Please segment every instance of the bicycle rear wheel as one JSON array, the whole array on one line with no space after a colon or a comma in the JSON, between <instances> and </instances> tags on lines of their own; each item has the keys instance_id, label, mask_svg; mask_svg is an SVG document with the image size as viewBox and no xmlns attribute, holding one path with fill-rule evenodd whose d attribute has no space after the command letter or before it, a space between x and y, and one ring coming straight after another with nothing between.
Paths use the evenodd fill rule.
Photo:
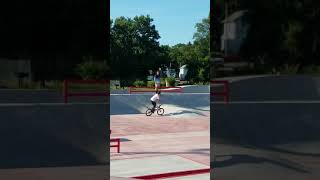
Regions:
<instances>
[{"instance_id":1,"label":"bicycle rear wheel","mask_svg":"<svg viewBox=\"0 0 320 180\"><path fill-rule=\"evenodd\" d=\"M151 109L147 109L146 114L145 112L146 116L151 116L153 114Z\"/></svg>"},{"instance_id":2,"label":"bicycle rear wheel","mask_svg":"<svg viewBox=\"0 0 320 180\"><path fill-rule=\"evenodd\" d=\"M158 116L159 115L163 115L164 113L164 109L163 108L159 108L157 111Z\"/></svg>"}]
</instances>

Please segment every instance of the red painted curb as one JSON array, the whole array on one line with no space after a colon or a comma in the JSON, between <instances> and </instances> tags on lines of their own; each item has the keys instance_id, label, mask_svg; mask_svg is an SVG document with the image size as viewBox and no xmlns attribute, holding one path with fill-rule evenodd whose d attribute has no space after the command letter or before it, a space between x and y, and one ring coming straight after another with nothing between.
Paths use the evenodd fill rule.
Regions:
<instances>
[{"instance_id":1,"label":"red painted curb","mask_svg":"<svg viewBox=\"0 0 320 180\"><path fill-rule=\"evenodd\" d=\"M69 98L69 97L74 96L110 96L110 94L108 91L110 82L109 80L64 80L63 85L63 95L64 103L67 103ZM106 86L106 90L107 92L83 92L73 93L69 92L69 85L72 84L105 84Z\"/></svg>"},{"instance_id":2,"label":"red painted curb","mask_svg":"<svg viewBox=\"0 0 320 180\"><path fill-rule=\"evenodd\" d=\"M210 81L211 85L216 84L222 84L224 86L224 90L221 92L215 92L211 87L211 90L210 95L213 96L223 96L224 98L225 103L228 103L229 101L230 88L229 81L225 80L212 80Z\"/></svg>"},{"instance_id":3,"label":"red painted curb","mask_svg":"<svg viewBox=\"0 0 320 180\"><path fill-rule=\"evenodd\" d=\"M193 170L185 171L175 172L159 174L149 175L133 177L131 178L139 179L143 179L147 180L154 179L162 179L178 177L183 176L197 175L200 174L210 173L210 168L206 168L208 169L203 169Z\"/></svg>"},{"instance_id":4,"label":"red painted curb","mask_svg":"<svg viewBox=\"0 0 320 180\"><path fill-rule=\"evenodd\" d=\"M155 89L152 87L143 86L141 87L130 86L127 88L129 88L128 90L129 94L136 92L155 92ZM163 87L159 87L159 89L163 92L178 92L182 93L183 89L182 87L171 86L167 87L161 86ZM140 89L142 88L151 89L149 90L138 90Z\"/></svg>"}]
</instances>

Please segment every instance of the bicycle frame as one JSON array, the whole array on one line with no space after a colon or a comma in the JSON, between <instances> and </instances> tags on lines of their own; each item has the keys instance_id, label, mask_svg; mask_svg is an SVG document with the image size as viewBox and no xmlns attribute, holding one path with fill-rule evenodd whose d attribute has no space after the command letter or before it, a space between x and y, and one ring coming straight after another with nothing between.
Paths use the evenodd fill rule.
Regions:
<instances>
[{"instance_id":1,"label":"bicycle frame","mask_svg":"<svg viewBox=\"0 0 320 180\"><path fill-rule=\"evenodd\" d=\"M156 110L160 109L162 105L163 104L160 104L156 106L155 109ZM152 109L152 106L151 108L147 106L148 109Z\"/></svg>"}]
</instances>

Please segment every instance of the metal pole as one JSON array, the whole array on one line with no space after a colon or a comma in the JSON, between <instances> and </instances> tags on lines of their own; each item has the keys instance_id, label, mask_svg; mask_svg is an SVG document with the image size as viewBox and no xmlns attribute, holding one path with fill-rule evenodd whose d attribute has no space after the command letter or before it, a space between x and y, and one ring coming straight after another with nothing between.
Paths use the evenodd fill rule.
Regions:
<instances>
[{"instance_id":1,"label":"metal pole","mask_svg":"<svg viewBox=\"0 0 320 180\"><path fill-rule=\"evenodd\" d=\"M225 25L225 41L224 46L225 44L225 50L224 48L225 52L225 56L227 56L228 52L228 37L227 39L228 35L228 19L227 21L228 15L228 1L226 1L225 4L225 20L226 18Z\"/></svg>"},{"instance_id":2,"label":"metal pole","mask_svg":"<svg viewBox=\"0 0 320 180\"><path fill-rule=\"evenodd\" d=\"M68 101L68 84L67 80L64 80L63 85L63 89L64 99L64 103L67 103Z\"/></svg>"}]
</instances>

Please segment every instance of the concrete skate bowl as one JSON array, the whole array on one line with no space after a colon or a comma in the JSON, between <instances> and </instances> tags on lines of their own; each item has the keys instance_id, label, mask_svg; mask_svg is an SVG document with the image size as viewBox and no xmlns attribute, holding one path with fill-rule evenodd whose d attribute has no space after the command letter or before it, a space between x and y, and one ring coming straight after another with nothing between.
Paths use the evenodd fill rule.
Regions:
<instances>
[{"instance_id":1,"label":"concrete skate bowl","mask_svg":"<svg viewBox=\"0 0 320 180\"><path fill-rule=\"evenodd\" d=\"M320 156L320 153L315 150L320 149L320 111L318 110L320 106L319 97L319 78L315 78L304 76L281 76L277 77L266 77L237 81L230 84L230 90L232 93L229 104L225 104L212 102L211 107L212 129L211 134L216 141L226 142L251 147L258 147L281 152L289 152L294 154Z\"/></svg>"},{"instance_id":2,"label":"concrete skate bowl","mask_svg":"<svg viewBox=\"0 0 320 180\"><path fill-rule=\"evenodd\" d=\"M162 106L165 110L165 115L173 114L177 113L181 114L186 113L197 113L201 114L201 112L205 111L209 112L210 104L210 97L209 93L207 94L196 94L174 93L162 93L160 99ZM119 94L115 95L111 94L110 99L110 115L136 114L144 114L147 108L151 106L150 97L153 95L149 93L150 94L133 94L129 95Z\"/></svg>"},{"instance_id":3,"label":"concrete skate bowl","mask_svg":"<svg viewBox=\"0 0 320 180\"><path fill-rule=\"evenodd\" d=\"M107 115L109 107L105 104L0 104L0 115L1 119L0 132L0 140L1 144L0 153L0 169L19 168L58 167L73 166L106 165L109 154L109 150L107 142L108 134L106 130L109 129L109 120Z\"/></svg>"}]
</instances>

